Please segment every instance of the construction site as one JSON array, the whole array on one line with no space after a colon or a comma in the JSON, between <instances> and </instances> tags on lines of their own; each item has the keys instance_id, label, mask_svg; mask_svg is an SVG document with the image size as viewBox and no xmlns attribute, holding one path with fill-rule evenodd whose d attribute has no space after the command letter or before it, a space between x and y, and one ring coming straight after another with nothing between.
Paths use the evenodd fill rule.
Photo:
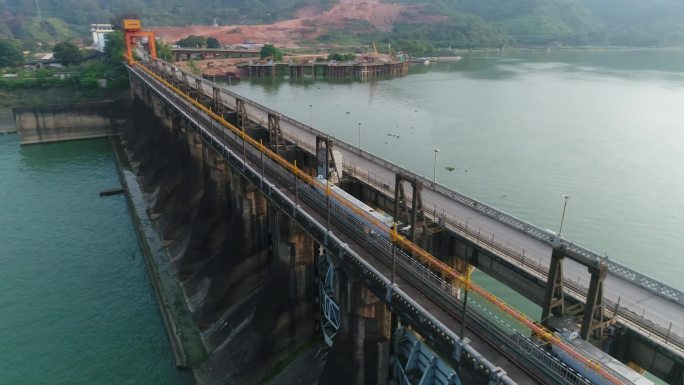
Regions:
<instances>
[{"instance_id":1,"label":"construction site","mask_svg":"<svg viewBox=\"0 0 684 385\"><path fill-rule=\"evenodd\" d=\"M191 49L181 48L172 48L172 56L175 64L196 74L209 79L238 80L243 77L258 78L279 76L297 79L306 77L317 78L348 78L369 79L387 76L392 77L408 75L409 63L408 55L401 53L382 54L378 52L376 45L372 43L372 52L354 55L354 59L344 61L328 60L328 54L287 55L280 61L274 61L272 57L261 58L258 50L196 48Z\"/></svg>"}]
</instances>

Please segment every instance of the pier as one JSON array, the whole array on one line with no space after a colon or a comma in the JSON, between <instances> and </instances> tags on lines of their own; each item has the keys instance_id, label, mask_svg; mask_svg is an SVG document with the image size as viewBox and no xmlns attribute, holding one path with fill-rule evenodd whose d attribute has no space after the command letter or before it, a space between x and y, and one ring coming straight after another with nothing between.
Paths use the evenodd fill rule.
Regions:
<instances>
[{"instance_id":1,"label":"pier","mask_svg":"<svg viewBox=\"0 0 684 385\"><path fill-rule=\"evenodd\" d=\"M371 79L381 77L393 77L406 76L408 73L409 65L409 61L395 61L391 62L349 62L345 63L329 62L307 63L269 63L265 64L253 63L242 66L242 68L246 68L250 77L257 78L261 78L279 76L289 76L290 79L301 79L306 77L315 78L350 78Z\"/></svg>"}]
</instances>

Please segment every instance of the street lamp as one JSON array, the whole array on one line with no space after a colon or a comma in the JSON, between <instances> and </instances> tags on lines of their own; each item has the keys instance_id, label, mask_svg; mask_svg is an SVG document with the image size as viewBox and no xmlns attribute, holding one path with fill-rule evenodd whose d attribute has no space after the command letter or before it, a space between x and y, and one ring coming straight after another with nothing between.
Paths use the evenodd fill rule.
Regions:
<instances>
[{"instance_id":1,"label":"street lamp","mask_svg":"<svg viewBox=\"0 0 684 385\"><path fill-rule=\"evenodd\" d=\"M309 104L309 126L312 127L312 104Z\"/></svg>"},{"instance_id":2,"label":"street lamp","mask_svg":"<svg viewBox=\"0 0 684 385\"><path fill-rule=\"evenodd\" d=\"M361 130L362 122L358 122L358 145L359 153L361 153Z\"/></svg>"},{"instance_id":3,"label":"street lamp","mask_svg":"<svg viewBox=\"0 0 684 385\"><path fill-rule=\"evenodd\" d=\"M436 182L436 169L437 159L437 155L439 151L438 149L434 149L434 154L433 173L433 184L437 183Z\"/></svg>"},{"instance_id":4,"label":"street lamp","mask_svg":"<svg viewBox=\"0 0 684 385\"><path fill-rule=\"evenodd\" d=\"M571 197L571 195L567 194L563 194L562 196L564 199L564 203L561 220L560 224L560 228L558 234L559 239L561 237L564 219L564 216L565 214L568 201Z\"/></svg>"}]
</instances>

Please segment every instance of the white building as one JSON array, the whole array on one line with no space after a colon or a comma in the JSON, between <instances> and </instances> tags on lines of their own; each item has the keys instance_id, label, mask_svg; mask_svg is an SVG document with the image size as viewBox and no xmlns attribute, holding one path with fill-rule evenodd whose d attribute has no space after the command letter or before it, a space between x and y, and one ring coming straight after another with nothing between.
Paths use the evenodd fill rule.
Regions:
<instances>
[{"instance_id":1,"label":"white building","mask_svg":"<svg viewBox=\"0 0 684 385\"><path fill-rule=\"evenodd\" d=\"M106 39L106 35L114 31L111 24L91 24L91 29L93 41L93 49L98 50L96 51L104 52L104 50Z\"/></svg>"}]
</instances>

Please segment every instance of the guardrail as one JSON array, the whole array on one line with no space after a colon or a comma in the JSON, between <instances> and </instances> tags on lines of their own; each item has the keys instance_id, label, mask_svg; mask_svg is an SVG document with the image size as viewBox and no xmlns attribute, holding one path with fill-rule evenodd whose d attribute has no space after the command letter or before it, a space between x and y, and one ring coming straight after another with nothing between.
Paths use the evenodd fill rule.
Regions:
<instances>
[{"instance_id":1,"label":"guardrail","mask_svg":"<svg viewBox=\"0 0 684 385\"><path fill-rule=\"evenodd\" d=\"M402 174L413 177L422 182L424 186L440 194L463 204L481 213L528 235L533 238L552 246L557 245L559 241L570 254L584 264L593 264L597 265L603 261L611 273L648 290L662 297L684 306L684 292L636 270L569 240L551 235L547 231L473 198L430 180L409 170L369 153L343 141L335 139L336 145L345 149L386 168L397 174ZM248 104L264 112L279 115L281 120L315 136L320 135L326 136L328 135L310 126L304 124L252 100L246 100ZM219 85L192 74L188 74L188 78L199 79L204 83L211 87ZM221 87L221 92L233 98L244 98L240 95ZM174 69L178 68L164 61L159 61L161 65Z\"/></svg>"}]
</instances>

